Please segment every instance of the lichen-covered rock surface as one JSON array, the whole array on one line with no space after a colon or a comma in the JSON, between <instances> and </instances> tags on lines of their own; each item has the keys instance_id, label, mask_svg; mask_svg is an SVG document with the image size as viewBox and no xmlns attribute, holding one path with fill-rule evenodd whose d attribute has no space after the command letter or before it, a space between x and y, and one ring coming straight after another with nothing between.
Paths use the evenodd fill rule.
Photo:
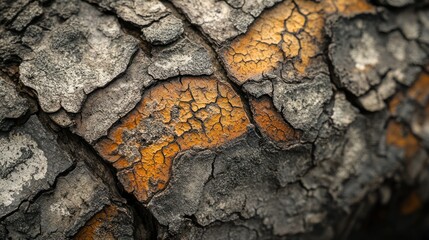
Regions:
<instances>
[{"instance_id":1,"label":"lichen-covered rock surface","mask_svg":"<svg viewBox=\"0 0 429 240\"><path fill-rule=\"evenodd\" d=\"M410 0L206 0L119 0L5 0L0 3L0 239L363 239L421 238L429 226L429 154L429 2Z\"/></svg>"}]
</instances>

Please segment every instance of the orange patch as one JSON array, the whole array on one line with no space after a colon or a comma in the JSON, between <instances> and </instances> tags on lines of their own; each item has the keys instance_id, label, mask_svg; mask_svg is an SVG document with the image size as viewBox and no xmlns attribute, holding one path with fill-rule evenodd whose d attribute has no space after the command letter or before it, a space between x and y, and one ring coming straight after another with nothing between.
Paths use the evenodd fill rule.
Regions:
<instances>
[{"instance_id":1,"label":"orange patch","mask_svg":"<svg viewBox=\"0 0 429 240\"><path fill-rule=\"evenodd\" d=\"M112 240L116 239L114 235L108 230L113 228L110 225L118 214L118 209L116 205L109 205L92 217L79 231L74 238L76 240L88 240L101 239Z\"/></svg>"},{"instance_id":2,"label":"orange patch","mask_svg":"<svg viewBox=\"0 0 429 240\"><path fill-rule=\"evenodd\" d=\"M419 75L419 77L415 83L409 88L408 92L408 96L418 102L423 106L425 105L429 98L429 74L425 72L424 72Z\"/></svg>"},{"instance_id":3,"label":"orange patch","mask_svg":"<svg viewBox=\"0 0 429 240\"><path fill-rule=\"evenodd\" d=\"M179 152L195 148L210 148L219 146L246 133L247 127L250 123L245 112L240 98L229 85L220 82L214 79L202 78L185 78L179 81L164 82L145 92L142 100L135 109L131 112L116 126L112 128L107 137L96 144L96 149L103 158L111 162L118 171L118 176L126 191L131 192L141 201L147 201L157 192L165 188L170 176L172 161Z\"/></svg>"},{"instance_id":4,"label":"orange patch","mask_svg":"<svg viewBox=\"0 0 429 240\"><path fill-rule=\"evenodd\" d=\"M405 159L411 159L414 157L421 147L418 139L402 124L398 122L394 121L390 121L388 124L386 136L386 143L389 145L395 146L405 151Z\"/></svg>"},{"instance_id":5,"label":"orange patch","mask_svg":"<svg viewBox=\"0 0 429 240\"><path fill-rule=\"evenodd\" d=\"M400 93L395 94L393 98L390 101L388 105L389 107L389 112L394 116L398 115L397 114L397 109L400 104L404 99L404 94L402 92L398 92Z\"/></svg>"},{"instance_id":6,"label":"orange patch","mask_svg":"<svg viewBox=\"0 0 429 240\"><path fill-rule=\"evenodd\" d=\"M425 72L422 72L412 86L407 90L405 94L401 92L396 94L389 103L389 111L393 116L397 115L397 109L401 102L404 101L405 97L406 96L418 102L423 107L424 119L421 121L427 121L426 115L428 116L427 112L429 112L429 106L428 102L429 98L429 74ZM404 125L397 122L391 121L388 126L387 131L386 139L387 143L396 146L405 150L407 159L411 158L415 154L416 154L420 147L420 142L411 132L406 129Z\"/></svg>"},{"instance_id":7,"label":"orange patch","mask_svg":"<svg viewBox=\"0 0 429 240\"><path fill-rule=\"evenodd\" d=\"M221 53L223 59L226 67L239 83L242 84L250 79L257 79L265 73L270 72L279 67L280 63L286 61L290 61L299 74L305 74L306 69L311 63L311 59L319 53L323 44L324 27L327 16L337 13L346 16L350 16L362 13L372 12L376 9L365 0L325 0L318 3L306 0L288 0L279 4L275 7L265 12L258 17L245 35L234 40L229 47Z\"/></svg>"},{"instance_id":8,"label":"orange patch","mask_svg":"<svg viewBox=\"0 0 429 240\"><path fill-rule=\"evenodd\" d=\"M413 114L413 118L415 118L422 127L429 119L429 74L425 72L422 72L412 86L404 92L397 93L389 102L389 111L392 116L398 116L398 106L407 99L415 100L420 106ZM406 165L408 166L417 154L422 148L421 141L405 126L407 125L391 120L388 125L386 135L386 143L403 150L405 154Z\"/></svg>"},{"instance_id":9,"label":"orange patch","mask_svg":"<svg viewBox=\"0 0 429 240\"><path fill-rule=\"evenodd\" d=\"M263 97L258 99L252 98L250 100L250 104L253 117L257 126L264 135L277 142L284 143L288 145L295 143L300 140L301 132L295 130L284 120L279 112L275 108L269 97Z\"/></svg>"}]
</instances>

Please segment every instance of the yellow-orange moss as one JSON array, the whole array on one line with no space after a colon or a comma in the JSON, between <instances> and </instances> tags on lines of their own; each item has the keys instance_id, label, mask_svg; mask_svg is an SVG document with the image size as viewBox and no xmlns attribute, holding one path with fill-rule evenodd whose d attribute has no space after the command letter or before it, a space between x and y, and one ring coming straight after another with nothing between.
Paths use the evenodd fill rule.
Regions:
<instances>
[{"instance_id":1,"label":"yellow-orange moss","mask_svg":"<svg viewBox=\"0 0 429 240\"><path fill-rule=\"evenodd\" d=\"M411 99L417 102L422 107L423 119L419 119L422 121L429 121L429 74L425 72L422 72L417 79L413 84L407 91L398 93L393 97L389 103L389 111L391 115L395 116L397 115L398 107L405 98ZM420 149L422 147L420 141L404 124L394 121L390 121L387 128L386 139L387 144L395 146L405 151L405 156L407 160L411 160L414 156Z\"/></svg>"},{"instance_id":2,"label":"yellow-orange moss","mask_svg":"<svg viewBox=\"0 0 429 240\"><path fill-rule=\"evenodd\" d=\"M265 12L258 17L245 35L234 40L229 47L224 50L221 54L224 60L226 67L239 83L244 83L250 79L259 77L264 73L269 72L277 68L282 61L291 61L298 72L304 74L313 57L320 53L323 42L324 27L327 16L337 13L346 16L351 16L360 13L373 12L375 8L365 0L324 0L319 3L306 0L286 0L273 8Z\"/></svg>"},{"instance_id":3,"label":"yellow-orange moss","mask_svg":"<svg viewBox=\"0 0 429 240\"><path fill-rule=\"evenodd\" d=\"M397 109L400 104L404 99L404 97L405 97L403 92L398 92L398 93L394 95L392 99L390 101L388 105L389 109L389 112L392 114L390 115L396 116L397 114Z\"/></svg>"},{"instance_id":4,"label":"yellow-orange moss","mask_svg":"<svg viewBox=\"0 0 429 240\"><path fill-rule=\"evenodd\" d=\"M405 151L405 159L412 159L416 154L421 147L419 140L406 128L404 124L391 120L388 124L386 135L386 143L394 146Z\"/></svg>"},{"instance_id":5,"label":"yellow-orange moss","mask_svg":"<svg viewBox=\"0 0 429 240\"><path fill-rule=\"evenodd\" d=\"M423 106L427 104L427 102L429 99L429 74L425 72L424 72L419 75L419 76L415 83L409 88L407 92L409 97L415 100L420 104Z\"/></svg>"},{"instance_id":6,"label":"yellow-orange moss","mask_svg":"<svg viewBox=\"0 0 429 240\"><path fill-rule=\"evenodd\" d=\"M118 171L119 179L127 191L133 193L141 201L147 201L155 193L165 188L170 176L172 161L179 152L194 148L210 148L219 146L240 136L246 132L249 121L245 112L240 98L229 85L210 78L185 78L179 81L164 82L152 88L145 93L142 100L135 109L122 119L120 123L111 129L107 137L96 144L96 148L102 157L111 162Z\"/></svg>"},{"instance_id":7,"label":"yellow-orange moss","mask_svg":"<svg viewBox=\"0 0 429 240\"><path fill-rule=\"evenodd\" d=\"M262 97L257 99L252 97L250 100L250 105L254 120L257 126L264 135L277 142L287 144L285 145L296 143L299 139L301 135L300 131L294 129L284 120L279 112L275 108L269 97Z\"/></svg>"},{"instance_id":8,"label":"yellow-orange moss","mask_svg":"<svg viewBox=\"0 0 429 240\"><path fill-rule=\"evenodd\" d=\"M110 225L115 217L119 214L117 205L109 205L95 215L84 225L74 237L75 240L94 240L99 239L110 240L114 240L116 239L111 231L108 229L114 227Z\"/></svg>"}]
</instances>

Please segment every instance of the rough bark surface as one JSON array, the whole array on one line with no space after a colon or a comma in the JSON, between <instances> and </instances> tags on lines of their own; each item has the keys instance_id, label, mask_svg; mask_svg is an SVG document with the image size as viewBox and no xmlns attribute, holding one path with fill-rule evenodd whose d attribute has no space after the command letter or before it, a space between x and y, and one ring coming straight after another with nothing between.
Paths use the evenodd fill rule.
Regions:
<instances>
[{"instance_id":1,"label":"rough bark surface","mask_svg":"<svg viewBox=\"0 0 429 240\"><path fill-rule=\"evenodd\" d=\"M429 2L425 0L209 0L205 1L189 0L2 0L0 6L0 239L344 239L410 237L422 237L429 226L429 105Z\"/></svg>"}]
</instances>

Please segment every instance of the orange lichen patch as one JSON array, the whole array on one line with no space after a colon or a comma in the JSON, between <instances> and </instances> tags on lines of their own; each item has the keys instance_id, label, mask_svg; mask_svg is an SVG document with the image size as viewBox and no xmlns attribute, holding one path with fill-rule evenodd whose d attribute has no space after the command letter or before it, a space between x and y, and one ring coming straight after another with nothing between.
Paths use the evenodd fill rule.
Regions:
<instances>
[{"instance_id":1,"label":"orange lichen patch","mask_svg":"<svg viewBox=\"0 0 429 240\"><path fill-rule=\"evenodd\" d=\"M400 92L396 94L395 94L393 98L390 101L388 105L389 107L389 112L394 116L398 115L397 114L397 109L400 104L404 99L404 93Z\"/></svg>"},{"instance_id":2,"label":"orange lichen patch","mask_svg":"<svg viewBox=\"0 0 429 240\"><path fill-rule=\"evenodd\" d=\"M422 72L412 86L405 92L399 92L390 100L389 105L389 111L393 117L397 115L398 106L407 98L411 99L418 103L422 107L424 108L424 112L428 112L429 104L429 74L426 72Z\"/></svg>"},{"instance_id":3,"label":"orange lichen patch","mask_svg":"<svg viewBox=\"0 0 429 240\"><path fill-rule=\"evenodd\" d=\"M405 151L405 159L412 159L417 153L421 147L419 140L405 127L405 125L398 122L392 120L388 124L386 136L386 144L394 146Z\"/></svg>"},{"instance_id":4,"label":"orange lichen patch","mask_svg":"<svg viewBox=\"0 0 429 240\"><path fill-rule=\"evenodd\" d=\"M323 39L325 20L329 15L337 13L346 16L351 16L360 13L373 12L375 8L364 0L326 0L319 3L306 0L288 0L279 4L275 7L265 12L257 19L244 36L238 38L232 42L230 46L221 53L226 67L239 83L241 84L251 79L257 79L264 73L272 71L277 68L282 61L291 61L298 73L304 74L306 69L310 64L312 58L319 54L323 45Z\"/></svg>"},{"instance_id":5,"label":"orange lichen patch","mask_svg":"<svg viewBox=\"0 0 429 240\"><path fill-rule=\"evenodd\" d=\"M300 139L301 133L300 131L294 129L283 119L281 115L275 108L269 97L257 98L259 99L253 98L250 99L250 103L251 109L255 123L262 133L271 139L277 142L282 143L289 144L296 143Z\"/></svg>"},{"instance_id":6,"label":"orange lichen patch","mask_svg":"<svg viewBox=\"0 0 429 240\"><path fill-rule=\"evenodd\" d=\"M389 111L394 117L397 113L397 109L401 102L405 100L405 95L414 100L424 107L424 112L429 112L429 106L428 102L429 98L429 74L422 72L412 86L407 90L405 94L401 92L397 93L392 99L389 103ZM387 143L398 147L406 150L406 156L411 157L419 150L421 146L420 142L411 132L406 129L404 125L397 122L391 121L387 128L387 133L386 137ZM424 114L424 117L429 116L429 114ZM426 119L422 119L423 122Z\"/></svg>"},{"instance_id":7,"label":"orange lichen patch","mask_svg":"<svg viewBox=\"0 0 429 240\"><path fill-rule=\"evenodd\" d=\"M429 74L422 72L412 86L405 91L397 93L389 102L389 111L392 116L397 116L400 110L400 105L406 106L412 104L415 108L412 114L412 123L408 125L398 122L390 121L387 128L386 139L387 144L403 150L405 154L406 166L411 166L412 162L422 150L424 150L420 139L415 136L414 133L418 134L425 127L429 120Z\"/></svg>"},{"instance_id":8,"label":"orange lichen patch","mask_svg":"<svg viewBox=\"0 0 429 240\"><path fill-rule=\"evenodd\" d=\"M408 215L413 213L420 209L423 205L423 202L419 195L415 192L412 192L401 204L400 210L403 215Z\"/></svg>"},{"instance_id":9,"label":"orange lichen patch","mask_svg":"<svg viewBox=\"0 0 429 240\"><path fill-rule=\"evenodd\" d=\"M164 82L145 92L142 100L134 110L121 120L119 124L112 128L107 137L96 144L96 148L102 157L113 164L118 170L118 177L128 192L132 192L141 201L146 201L157 192L165 188L170 176L172 161L179 152L195 148L213 148L239 137L246 133L249 122L240 98L229 85L220 82L214 79L202 78L185 78L179 81Z\"/></svg>"},{"instance_id":10,"label":"orange lichen patch","mask_svg":"<svg viewBox=\"0 0 429 240\"><path fill-rule=\"evenodd\" d=\"M118 207L115 205L109 205L92 217L79 231L74 238L76 240L92 240L99 239L112 240L117 239L112 232L113 227L111 226L115 219L119 214Z\"/></svg>"},{"instance_id":11,"label":"orange lichen patch","mask_svg":"<svg viewBox=\"0 0 429 240\"><path fill-rule=\"evenodd\" d=\"M429 74L425 72L422 72L416 81L408 90L408 96L413 99L423 106L426 104L429 99Z\"/></svg>"}]
</instances>

